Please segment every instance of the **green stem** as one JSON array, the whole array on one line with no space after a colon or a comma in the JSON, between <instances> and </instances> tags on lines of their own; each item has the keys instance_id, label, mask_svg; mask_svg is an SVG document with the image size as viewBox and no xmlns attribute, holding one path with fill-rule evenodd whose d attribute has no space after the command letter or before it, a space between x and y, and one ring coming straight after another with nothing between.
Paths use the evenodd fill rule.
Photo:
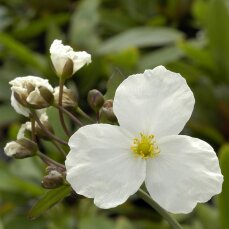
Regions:
<instances>
[{"instance_id":1,"label":"green stem","mask_svg":"<svg viewBox=\"0 0 229 229\"><path fill-rule=\"evenodd\" d=\"M139 189L138 194L141 199L142 199L158 212L170 225L173 229L182 229L181 225L165 210L150 197L146 192L141 189Z\"/></svg>"},{"instance_id":2,"label":"green stem","mask_svg":"<svg viewBox=\"0 0 229 229\"><path fill-rule=\"evenodd\" d=\"M60 121L64 130L68 137L72 136L71 135L71 133L69 132L67 127L65 123L63 112L60 108L59 111L59 113ZM60 76L59 85L59 99L58 103L61 108L62 106L63 90L64 86L64 81Z\"/></svg>"},{"instance_id":3,"label":"green stem","mask_svg":"<svg viewBox=\"0 0 229 229\"><path fill-rule=\"evenodd\" d=\"M32 139L35 143L36 142L36 138L35 127L35 121L34 117L31 116L30 118L31 124Z\"/></svg>"},{"instance_id":4,"label":"green stem","mask_svg":"<svg viewBox=\"0 0 229 229\"><path fill-rule=\"evenodd\" d=\"M38 124L41 129L47 134L47 136L56 141L64 145L68 145L68 143L59 138L52 133L42 124L35 111L31 110L31 114L32 113L35 120Z\"/></svg>"},{"instance_id":5,"label":"green stem","mask_svg":"<svg viewBox=\"0 0 229 229\"><path fill-rule=\"evenodd\" d=\"M61 154L65 157L66 157L66 153L63 149L58 143L53 140L52 141L52 142Z\"/></svg>"},{"instance_id":6,"label":"green stem","mask_svg":"<svg viewBox=\"0 0 229 229\"><path fill-rule=\"evenodd\" d=\"M61 110L72 119L75 123L81 127L82 125L83 127L83 123L78 119L71 113L63 107L60 106L56 104L52 105L55 107L56 107L56 108Z\"/></svg>"},{"instance_id":7,"label":"green stem","mask_svg":"<svg viewBox=\"0 0 229 229\"><path fill-rule=\"evenodd\" d=\"M93 119L84 112L81 108L77 106L76 108L76 112L89 121L89 122L94 123Z\"/></svg>"},{"instance_id":8,"label":"green stem","mask_svg":"<svg viewBox=\"0 0 229 229\"><path fill-rule=\"evenodd\" d=\"M63 169L65 169L65 166L64 165L59 163L56 161L55 161L46 155L42 153L39 151L38 150L37 154L46 164L50 165L54 165Z\"/></svg>"}]
</instances>

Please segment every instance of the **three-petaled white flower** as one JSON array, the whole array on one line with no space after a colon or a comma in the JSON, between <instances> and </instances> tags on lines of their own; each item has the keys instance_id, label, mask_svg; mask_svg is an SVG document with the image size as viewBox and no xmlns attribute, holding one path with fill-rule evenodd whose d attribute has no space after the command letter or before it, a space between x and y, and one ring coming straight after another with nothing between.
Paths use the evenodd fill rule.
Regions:
<instances>
[{"instance_id":1,"label":"three-petaled white flower","mask_svg":"<svg viewBox=\"0 0 229 229\"><path fill-rule=\"evenodd\" d=\"M73 64L73 68L71 74L72 75L86 64L92 63L91 62L91 55L84 51L81 51L77 52L73 51L72 47L71 47L67 45L63 45L61 40L54 40L50 48L51 59L56 72L59 75L57 76L62 76L65 66L68 60L71 60Z\"/></svg>"},{"instance_id":2,"label":"three-petaled white flower","mask_svg":"<svg viewBox=\"0 0 229 229\"><path fill-rule=\"evenodd\" d=\"M115 93L113 108L120 126L104 124L95 124L82 127L70 138L69 143L71 150L66 159L67 179L77 193L94 199L94 203L101 208L111 208L121 204L126 201L128 197L136 192L144 182L149 193L154 200L169 212L176 213L188 213L195 207L198 202L206 202L214 195L221 192L223 177L220 170L217 157L212 147L207 143L199 139L179 134L190 117L194 106L194 97L184 78L179 74L166 70L162 65L151 70L147 70L143 73L130 76L120 84Z\"/></svg>"},{"instance_id":3,"label":"three-petaled white flower","mask_svg":"<svg viewBox=\"0 0 229 229\"><path fill-rule=\"evenodd\" d=\"M27 76L23 77L18 77L8 83L11 85L11 92L12 90L11 99L11 104L17 113L21 114L27 117L29 117L30 113L29 106L36 109L39 109L38 114L38 115L45 112L45 109L41 109L47 107L51 104L49 103L52 98L53 88L49 83L47 79L45 79L35 76Z\"/></svg>"}]
</instances>

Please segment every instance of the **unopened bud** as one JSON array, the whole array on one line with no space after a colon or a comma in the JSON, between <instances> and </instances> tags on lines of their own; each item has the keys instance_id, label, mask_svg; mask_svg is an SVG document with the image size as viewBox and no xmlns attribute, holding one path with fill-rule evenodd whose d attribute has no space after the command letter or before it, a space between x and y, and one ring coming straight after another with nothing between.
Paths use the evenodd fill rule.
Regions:
<instances>
[{"instance_id":1,"label":"unopened bud","mask_svg":"<svg viewBox=\"0 0 229 229\"><path fill-rule=\"evenodd\" d=\"M4 149L6 155L10 157L15 157L13 158L21 159L34 156L36 154L37 150L37 144L34 142L26 138L21 138L23 139L18 139L18 140L7 143Z\"/></svg>"},{"instance_id":2,"label":"unopened bud","mask_svg":"<svg viewBox=\"0 0 229 229\"><path fill-rule=\"evenodd\" d=\"M118 121L117 120L117 119L113 111L113 100L106 100L103 105L101 109L100 110L100 117L103 121L104 119L109 121L112 122Z\"/></svg>"},{"instance_id":3,"label":"unopened bud","mask_svg":"<svg viewBox=\"0 0 229 229\"><path fill-rule=\"evenodd\" d=\"M67 87L64 86L63 91L62 102L62 106L65 108L73 108L77 106L77 101L75 95L72 90L67 88ZM54 88L54 94L53 92L54 98L54 100L57 105L59 102L59 87L55 87L57 88Z\"/></svg>"},{"instance_id":4,"label":"unopened bud","mask_svg":"<svg viewBox=\"0 0 229 229\"><path fill-rule=\"evenodd\" d=\"M41 86L40 86L34 90L34 91L30 93L27 99L27 102L30 107L34 109L40 109L48 107L53 103L54 98L52 92L45 87Z\"/></svg>"},{"instance_id":5,"label":"unopened bud","mask_svg":"<svg viewBox=\"0 0 229 229\"><path fill-rule=\"evenodd\" d=\"M104 98L101 92L95 89L93 89L88 92L88 96L87 99L88 103L92 109L96 112L98 112L101 107L103 106L104 102Z\"/></svg>"},{"instance_id":6,"label":"unopened bud","mask_svg":"<svg viewBox=\"0 0 229 229\"><path fill-rule=\"evenodd\" d=\"M72 74L73 76L74 64L73 62L69 57L65 63L61 77L61 78L65 80L69 78L71 78Z\"/></svg>"},{"instance_id":7,"label":"unopened bud","mask_svg":"<svg viewBox=\"0 0 229 229\"><path fill-rule=\"evenodd\" d=\"M54 189L59 187L64 183L64 179L62 174L59 171L55 170L51 170L48 175L44 176L43 180L42 181L42 186L47 189Z\"/></svg>"}]
</instances>

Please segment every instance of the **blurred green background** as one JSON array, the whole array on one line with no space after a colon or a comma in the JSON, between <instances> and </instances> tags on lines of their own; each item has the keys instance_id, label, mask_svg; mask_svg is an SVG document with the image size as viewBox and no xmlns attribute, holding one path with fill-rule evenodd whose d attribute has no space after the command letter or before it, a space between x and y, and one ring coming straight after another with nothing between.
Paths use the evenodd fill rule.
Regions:
<instances>
[{"instance_id":1,"label":"blurred green background","mask_svg":"<svg viewBox=\"0 0 229 229\"><path fill-rule=\"evenodd\" d=\"M62 39L65 44L69 44L77 51L84 50L92 54L92 63L80 70L68 84L78 95L79 103L87 112L92 113L86 102L87 92L94 88L101 90L108 98L112 98L116 87L128 75L144 71L159 65L164 65L170 70L181 73L185 77L195 96L196 101L195 110L183 133L200 138L210 143L215 149L220 159L221 168L225 178L222 194L214 198L210 203L198 205L193 212L187 215L174 215L186 229L229 229L229 147L228 143L229 135L229 0L82 0L78 1L68 0L29 0L0 0L0 151L0 229L16 229L20 228L41 229L77 228L82 229L166 229L170 228L155 211L134 196L126 203L114 209L104 211L95 207L91 200L78 198L73 195L38 217L40 213L31 216L32 220L27 217L29 211L39 198L47 192L41 187L40 183L45 172L45 168L38 158L19 160L11 160L4 155L3 150L4 146L7 142L16 138L17 132L22 122L26 121L23 117L15 113L10 104L10 89L8 81L18 76L35 75L48 78L53 85L58 85L58 80L52 69L49 56L49 47L54 39ZM42 142L44 151L57 160L61 160L56 153L54 148L48 142ZM61 136L60 126L56 125L58 120L54 111L50 110L49 115L57 133Z\"/></svg>"}]
</instances>

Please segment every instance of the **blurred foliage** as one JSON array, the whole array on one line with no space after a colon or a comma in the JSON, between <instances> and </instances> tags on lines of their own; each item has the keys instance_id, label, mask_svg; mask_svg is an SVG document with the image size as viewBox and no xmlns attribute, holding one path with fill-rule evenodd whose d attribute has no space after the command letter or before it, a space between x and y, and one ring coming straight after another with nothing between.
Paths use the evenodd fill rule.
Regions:
<instances>
[{"instance_id":1,"label":"blurred foliage","mask_svg":"<svg viewBox=\"0 0 229 229\"><path fill-rule=\"evenodd\" d=\"M92 64L79 71L74 79L68 85L78 93L79 102L86 111L92 112L85 102L88 90L96 88L107 94L105 98L112 98L117 87L121 81L129 75L160 65L165 65L168 69L181 73L186 79L193 91L196 99L196 104L194 113L183 133L202 138L214 146L216 151L228 142L229 135L229 0L112 0L64 0L60 1L54 0L45 1L39 0L0 0L0 9L0 133L1 137L0 190L0 228L12 229L21 228L46 228L51 229L68 228L91 229L127 229L131 228L142 229L154 228L159 229L168 229L168 225L151 209L133 196L130 201L119 207L105 211L97 209L90 200L77 198L73 194L35 220L29 220L26 216L31 208L38 201L30 214L32 218L41 214L38 203L47 201L48 196L55 197L47 208L64 197L67 193L60 193L59 196L47 194L40 184L46 170L41 162L36 158L20 161L10 160L3 155L3 148L6 142L15 138L23 118L15 113L10 105L10 91L8 82L17 76L32 75L44 76L49 79L52 84L57 85L57 80L51 66L49 56L49 47L54 39L61 39L76 50L85 50L92 54ZM175 216L186 229L229 229L228 217L229 207L228 197L229 183L229 170L228 146L224 146L221 150L220 162L225 178L223 190L218 202L213 200L210 204L201 204L189 215L179 215ZM63 160L52 146L43 140L42 144L44 151L57 160ZM57 135L63 135L55 121L57 117L54 111L50 109L49 114Z\"/></svg>"}]
</instances>

